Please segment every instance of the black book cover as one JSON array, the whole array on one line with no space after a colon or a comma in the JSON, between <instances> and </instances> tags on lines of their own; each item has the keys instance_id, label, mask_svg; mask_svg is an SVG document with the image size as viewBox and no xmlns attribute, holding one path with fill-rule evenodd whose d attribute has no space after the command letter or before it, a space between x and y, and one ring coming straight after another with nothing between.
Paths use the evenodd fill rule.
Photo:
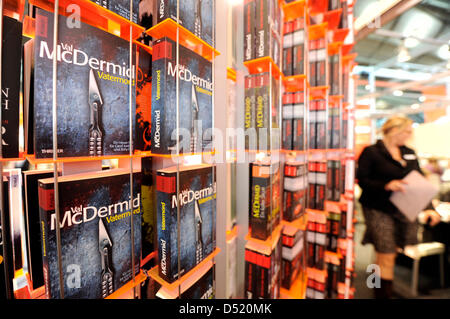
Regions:
<instances>
[{"instance_id":1,"label":"black book cover","mask_svg":"<svg viewBox=\"0 0 450 319\"><path fill-rule=\"evenodd\" d=\"M285 76L289 76L293 75L293 66L294 68L293 55L293 21L286 21L288 22L284 22L283 29L283 64L282 62L283 69L283 73Z\"/></svg>"},{"instance_id":2,"label":"black book cover","mask_svg":"<svg viewBox=\"0 0 450 319\"><path fill-rule=\"evenodd\" d=\"M1 97L2 123L2 158L17 158L19 155L19 110L20 88L21 61L22 51L22 23L10 17L3 16L3 32L2 43L3 47L2 58L2 80Z\"/></svg>"},{"instance_id":3,"label":"black book cover","mask_svg":"<svg viewBox=\"0 0 450 319\"><path fill-rule=\"evenodd\" d=\"M130 172L121 169L117 170L95 172L95 174L80 174L59 177L59 191L60 225L57 224L54 206L54 178L39 180L39 201L42 231L42 246L44 277L47 298L60 298L60 292L56 240L56 227L60 226L61 236L62 269L64 284L64 297L70 299L99 299L107 297L132 279L132 272L139 273L141 254L141 173L133 173L132 201L130 197ZM134 238L131 237L131 223L133 219ZM132 253L133 249L135 257L132 266Z\"/></svg>"},{"instance_id":4,"label":"black book cover","mask_svg":"<svg viewBox=\"0 0 450 319\"><path fill-rule=\"evenodd\" d=\"M192 286L187 290L181 294L181 299L215 299L215 294L213 285L214 277L214 266L204 275Z\"/></svg>"},{"instance_id":5,"label":"black book cover","mask_svg":"<svg viewBox=\"0 0 450 319\"><path fill-rule=\"evenodd\" d=\"M158 0L157 9L157 23L169 18L177 22L177 10L178 12L178 18L179 24L209 44L213 46L213 34L214 30L213 19L214 0L185 0L181 1L175 0ZM179 6L177 9L177 2Z\"/></svg>"},{"instance_id":6,"label":"black book cover","mask_svg":"<svg viewBox=\"0 0 450 319\"><path fill-rule=\"evenodd\" d=\"M5 218L5 225L2 225L0 219L0 288L0 299L5 300L9 296L13 297L13 280L14 274L13 255L12 244L10 235L11 231L10 227L9 208L9 188L7 179L3 176L3 190L4 202L3 211ZM2 231L4 231L6 235L4 239ZM6 280L5 276L8 278L8 282ZM9 291L7 291L7 287L9 287ZM6 250L6 256L4 253ZM6 269L6 264L8 266Z\"/></svg>"},{"instance_id":7,"label":"black book cover","mask_svg":"<svg viewBox=\"0 0 450 319\"><path fill-rule=\"evenodd\" d=\"M293 105L292 105L295 93L286 92L283 96L282 104L282 148L286 150L292 150L293 134Z\"/></svg>"},{"instance_id":8,"label":"black book cover","mask_svg":"<svg viewBox=\"0 0 450 319\"><path fill-rule=\"evenodd\" d=\"M188 272L213 252L216 246L216 187L214 166L204 164L191 166L181 166L179 172L179 192L177 197L177 166L157 171L156 182L157 218L159 268L159 275L168 282L173 282ZM179 209L179 225L178 222L178 207ZM180 244L180 251L177 250ZM180 231L178 236L178 227Z\"/></svg>"},{"instance_id":9,"label":"black book cover","mask_svg":"<svg viewBox=\"0 0 450 319\"><path fill-rule=\"evenodd\" d=\"M255 95L256 77L258 75L247 75L245 78L245 89L244 93L245 95L244 100L245 98L244 121L244 129L249 132L245 137L245 145L246 149L251 149L256 147L256 145L250 145L252 141L252 143L256 143L255 116L256 94ZM255 139L253 142L251 139L252 135Z\"/></svg>"},{"instance_id":10,"label":"black book cover","mask_svg":"<svg viewBox=\"0 0 450 319\"><path fill-rule=\"evenodd\" d=\"M271 166L258 165L252 164L251 187L251 198L250 207L251 213L249 223L251 230L251 237L264 240L271 234L271 214L270 209L271 197L270 199L271 191L271 179L269 171Z\"/></svg>"},{"instance_id":11,"label":"black book cover","mask_svg":"<svg viewBox=\"0 0 450 319\"><path fill-rule=\"evenodd\" d=\"M141 159L142 182L141 186L142 202L142 252L143 258L147 257L151 253L156 250L156 219L155 198L154 173L152 169L152 157L145 157Z\"/></svg>"},{"instance_id":12,"label":"black book cover","mask_svg":"<svg viewBox=\"0 0 450 319\"><path fill-rule=\"evenodd\" d=\"M255 86L255 123L257 139L257 149L261 151L270 149L270 129L271 113L270 109L271 105L270 97L271 83L271 77L269 73L261 73L255 76Z\"/></svg>"},{"instance_id":13,"label":"black book cover","mask_svg":"<svg viewBox=\"0 0 450 319\"><path fill-rule=\"evenodd\" d=\"M57 57L58 61L57 74L58 85L57 94L57 131L58 157L105 156L129 154L130 140L130 76L134 87L135 67L130 68L129 42L102 30L83 23L79 28L68 28L67 17L59 16L58 52ZM53 156L53 120L52 116L53 96L53 53L53 14L38 8L36 16L34 96L34 137L36 158L48 158ZM135 89L132 89L131 114L132 126L135 126ZM135 57L135 47L132 53L133 60Z\"/></svg>"},{"instance_id":14,"label":"black book cover","mask_svg":"<svg viewBox=\"0 0 450 319\"><path fill-rule=\"evenodd\" d=\"M138 49L138 64L136 92L136 126L135 149L143 151L151 151L151 103L152 81L152 55L140 46Z\"/></svg>"},{"instance_id":15,"label":"black book cover","mask_svg":"<svg viewBox=\"0 0 450 319\"><path fill-rule=\"evenodd\" d=\"M256 0L245 0L244 5L244 61L251 60L255 58L255 12Z\"/></svg>"},{"instance_id":16,"label":"black book cover","mask_svg":"<svg viewBox=\"0 0 450 319\"><path fill-rule=\"evenodd\" d=\"M304 18L299 18L294 21L293 30L293 75L305 74L305 66L304 68L305 61L304 57L305 45Z\"/></svg>"},{"instance_id":17,"label":"black book cover","mask_svg":"<svg viewBox=\"0 0 450 319\"><path fill-rule=\"evenodd\" d=\"M156 81L152 87L152 143L151 147L152 153L161 154L170 154L177 151L177 96L179 97L178 102L179 114L178 118L179 150L180 154L197 153L211 151L212 136L206 133L212 129L212 97L213 93L212 70L212 63L185 47L179 45L179 65L176 64L176 43L166 37L156 41L153 46L152 80ZM177 95L177 76L179 86Z\"/></svg>"},{"instance_id":18,"label":"black book cover","mask_svg":"<svg viewBox=\"0 0 450 319\"><path fill-rule=\"evenodd\" d=\"M311 149L317 149L317 125L316 127L317 119L317 101L315 100L311 100L309 104L309 112L308 116L309 120L308 125L309 129L308 140L308 148Z\"/></svg>"},{"instance_id":19,"label":"black book cover","mask_svg":"<svg viewBox=\"0 0 450 319\"><path fill-rule=\"evenodd\" d=\"M35 39L30 39L24 44L23 49L23 114L24 136L24 145L26 154L34 154L34 45Z\"/></svg>"},{"instance_id":20,"label":"black book cover","mask_svg":"<svg viewBox=\"0 0 450 319\"><path fill-rule=\"evenodd\" d=\"M128 20L130 19L130 0L89 0L117 14L123 17ZM139 0L132 0L132 9L133 13L132 16L132 20L135 24L138 22L139 10Z\"/></svg>"},{"instance_id":21,"label":"black book cover","mask_svg":"<svg viewBox=\"0 0 450 319\"><path fill-rule=\"evenodd\" d=\"M305 134L304 121L305 123L304 116L305 111L304 96L304 92L300 91L295 93L293 108L293 150L305 150Z\"/></svg>"},{"instance_id":22,"label":"black book cover","mask_svg":"<svg viewBox=\"0 0 450 319\"><path fill-rule=\"evenodd\" d=\"M29 271L34 290L44 285L42 255L41 247L42 243L41 238L41 227L39 211L39 207L38 180L53 177L53 170L48 170L44 171L23 171L24 185L25 214L27 223L27 242L29 262Z\"/></svg>"}]
</instances>

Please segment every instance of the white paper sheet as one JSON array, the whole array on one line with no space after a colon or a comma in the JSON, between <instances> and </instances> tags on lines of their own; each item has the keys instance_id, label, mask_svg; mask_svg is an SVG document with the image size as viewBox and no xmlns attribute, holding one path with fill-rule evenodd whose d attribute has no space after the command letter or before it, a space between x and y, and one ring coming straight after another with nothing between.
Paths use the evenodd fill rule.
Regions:
<instances>
[{"instance_id":1,"label":"white paper sheet","mask_svg":"<svg viewBox=\"0 0 450 319\"><path fill-rule=\"evenodd\" d=\"M419 172L414 170L409 173L403 180L408 183L404 185L404 192L397 191L392 193L390 200L411 222L415 221L418 215L429 203L438 192L438 189L423 176Z\"/></svg>"}]
</instances>

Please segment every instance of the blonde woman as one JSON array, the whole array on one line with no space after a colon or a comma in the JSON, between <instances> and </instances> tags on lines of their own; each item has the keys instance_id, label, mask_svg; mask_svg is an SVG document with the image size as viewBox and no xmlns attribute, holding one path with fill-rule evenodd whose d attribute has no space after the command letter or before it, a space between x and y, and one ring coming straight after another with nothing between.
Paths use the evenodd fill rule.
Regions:
<instances>
[{"instance_id":1,"label":"blonde woman","mask_svg":"<svg viewBox=\"0 0 450 319\"><path fill-rule=\"evenodd\" d=\"M380 267L381 287L375 289L375 298L390 298L392 294L392 282L394 278L394 268L397 249L409 245L417 244L417 237L418 225L417 221L410 223L389 200L391 193L404 190L405 183L402 179L413 170L421 171L415 151L404 145L412 134L412 122L409 118L397 116L386 121L382 128L383 139L378 141L373 145L366 147L361 154L358 161L357 177L359 185L362 189L362 194L359 201L362 205L366 224L366 232L362 244L373 244L376 252L376 264ZM440 219L439 214L433 211L431 203L425 212L427 218L432 226L438 223Z\"/></svg>"}]
</instances>

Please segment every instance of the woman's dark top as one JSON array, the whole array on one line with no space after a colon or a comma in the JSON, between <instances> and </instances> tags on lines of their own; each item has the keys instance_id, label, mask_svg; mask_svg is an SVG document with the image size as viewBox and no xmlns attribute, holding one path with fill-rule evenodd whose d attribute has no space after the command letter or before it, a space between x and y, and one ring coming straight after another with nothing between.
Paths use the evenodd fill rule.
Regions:
<instances>
[{"instance_id":1,"label":"woman's dark top","mask_svg":"<svg viewBox=\"0 0 450 319\"><path fill-rule=\"evenodd\" d=\"M416 154L413 150L405 146L400 147L402 159L406 162L406 166L403 166L393 158L381 140L377 140L376 144L366 147L361 154L358 161L358 166L356 175L359 185L362 189L362 194L359 201L363 206L375 209L392 214L396 212L397 208L391 203L389 199L392 192L384 189L385 185L391 181L403 179L407 174L413 170L417 170L422 174ZM430 204L428 208L433 208Z\"/></svg>"}]
</instances>

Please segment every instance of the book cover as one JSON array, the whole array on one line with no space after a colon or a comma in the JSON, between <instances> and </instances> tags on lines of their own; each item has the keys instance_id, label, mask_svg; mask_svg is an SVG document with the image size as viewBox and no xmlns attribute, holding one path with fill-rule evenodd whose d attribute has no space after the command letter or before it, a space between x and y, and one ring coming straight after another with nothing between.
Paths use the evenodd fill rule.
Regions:
<instances>
[{"instance_id":1,"label":"book cover","mask_svg":"<svg viewBox=\"0 0 450 319\"><path fill-rule=\"evenodd\" d=\"M6 175L3 178L3 183L4 207L3 205L5 220L5 224L2 224L0 219L0 299L4 300L8 298L13 296L13 286L14 268L13 255L12 242L10 234L11 234L9 202L9 188L8 181ZM7 236L3 237L3 231L4 231Z\"/></svg>"},{"instance_id":2,"label":"book cover","mask_svg":"<svg viewBox=\"0 0 450 319\"><path fill-rule=\"evenodd\" d=\"M316 126L317 120L317 101L315 100L311 100L309 104L308 121L309 132L308 137L308 148L311 149L317 149L317 124Z\"/></svg>"},{"instance_id":3,"label":"book cover","mask_svg":"<svg viewBox=\"0 0 450 319\"><path fill-rule=\"evenodd\" d=\"M309 66L309 70L308 81L311 87L313 87L318 86L316 81L317 73L316 67L317 61L317 40L309 40L308 54Z\"/></svg>"},{"instance_id":4,"label":"book cover","mask_svg":"<svg viewBox=\"0 0 450 319\"><path fill-rule=\"evenodd\" d=\"M129 94L130 87L129 78L135 79L135 67L129 68L129 42L92 26L82 23L80 28L68 28L67 17L59 16L57 87L57 135L58 157L96 156L129 154L130 133ZM53 53L53 14L37 8L36 19L34 94L34 141L36 158L48 158L53 156L53 126L52 111L53 99L52 95ZM132 114L135 115L135 88L132 92ZM133 128L136 116L132 116ZM135 48L131 54L135 58Z\"/></svg>"},{"instance_id":5,"label":"book cover","mask_svg":"<svg viewBox=\"0 0 450 319\"><path fill-rule=\"evenodd\" d=\"M257 270L257 266L255 262L255 257L252 255L257 254L251 250L246 249L245 252L245 288L244 286L245 292L245 299L257 299L258 294L257 277L258 272Z\"/></svg>"},{"instance_id":6,"label":"book cover","mask_svg":"<svg viewBox=\"0 0 450 319\"><path fill-rule=\"evenodd\" d=\"M270 148L271 110L270 112L271 99L270 101L271 82L270 84L271 78L270 73L262 73L255 75L255 124L257 140L257 150L267 150Z\"/></svg>"},{"instance_id":7,"label":"book cover","mask_svg":"<svg viewBox=\"0 0 450 319\"><path fill-rule=\"evenodd\" d=\"M5 169L2 176L6 177L8 184L8 197L4 199L9 201L8 205L9 209L10 231L12 247L13 267L15 272L21 269L28 273L28 265L25 234L25 224L23 208L23 203L22 192L23 182L20 169Z\"/></svg>"},{"instance_id":8,"label":"book cover","mask_svg":"<svg viewBox=\"0 0 450 319\"><path fill-rule=\"evenodd\" d=\"M245 0L244 3L244 61L248 61L255 58L255 12L256 0Z\"/></svg>"},{"instance_id":9,"label":"book cover","mask_svg":"<svg viewBox=\"0 0 450 319\"><path fill-rule=\"evenodd\" d=\"M245 103L244 114L244 129L249 132L245 137L245 145L246 149L252 149L257 145L251 145L251 138L253 136L256 138L255 124L256 120L256 115L255 111L256 103L256 91L255 91L257 75L247 75L244 80L245 82L244 99ZM256 140L252 142L254 143L258 142Z\"/></svg>"},{"instance_id":10,"label":"book cover","mask_svg":"<svg viewBox=\"0 0 450 319\"><path fill-rule=\"evenodd\" d=\"M169 18L177 22L182 26L192 32L196 36L213 46L213 35L214 31L213 18L214 0L185 0L181 1L173 0L158 0L157 15L157 23L161 22L166 19ZM179 4L177 9L177 3Z\"/></svg>"},{"instance_id":11,"label":"book cover","mask_svg":"<svg viewBox=\"0 0 450 319\"><path fill-rule=\"evenodd\" d=\"M292 73L295 75L305 74L305 66L304 68L305 61L304 57L305 43L304 18L301 18L294 20L293 25L293 69Z\"/></svg>"},{"instance_id":12,"label":"book cover","mask_svg":"<svg viewBox=\"0 0 450 319\"><path fill-rule=\"evenodd\" d=\"M25 205L25 209L27 238L27 249L29 261L29 273L34 289L38 288L44 285L42 255L41 246L42 248L41 235L41 227L39 209L38 180L53 177L53 170L37 170L35 171L23 171L23 177L24 183L23 192Z\"/></svg>"},{"instance_id":13,"label":"book cover","mask_svg":"<svg viewBox=\"0 0 450 319\"><path fill-rule=\"evenodd\" d=\"M7 16L3 16L3 29L2 42L3 48L1 60L2 66L2 74L1 101L2 123L2 152L1 156L4 158L15 158L19 157L19 107L21 89L20 84L22 48L22 23L14 19Z\"/></svg>"},{"instance_id":14,"label":"book cover","mask_svg":"<svg viewBox=\"0 0 450 319\"><path fill-rule=\"evenodd\" d=\"M281 29L280 31L281 22L279 10L279 6L276 0L256 0L255 11L255 51L256 49L255 58L258 58L270 56L277 65L280 65Z\"/></svg>"},{"instance_id":15,"label":"book cover","mask_svg":"<svg viewBox=\"0 0 450 319\"><path fill-rule=\"evenodd\" d=\"M142 209L141 184L141 174L137 172L133 173L132 200L130 194L130 173L126 170L119 169L96 172L92 174L79 174L59 177L58 184L60 215L60 224L57 225L54 203L54 178L39 180L39 204L40 208L43 264L46 296L50 298L60 298L60 288L64 289L64 297L68 299L98 299L105 298L131 280L133 272L139 273L141 250L141 213ZM56 229L59 225L61 234L61 256L64 287L60 287L57 256ZM134 229L134 238L130 237L132 224ZM133 249L135 257L132 266L132 255Z\"/></svg>"},{"instance_id":16,"label":"book cover","mask_svg":"<svg viewBox=\"0 0 450 319\"><path fill-rule=\"evenodd\" d=\"M141 185L142 203L142 254L144 258L156 250L156 222L155 197L154 172L152 169L152 157L143 157L141 161L142 181Z\"/></svg>"},{"instance_id":17,"label":"book cover","mask_svg":"<svg viewBox=\"0 0 450 319\"><path fill-rule=\"evenodd\" d=\"M25 154L34 154L34 43L34 39L29 39L23 46L23 67L22 71L23 81L23 116L24 138L24 150Z\"/></svg>"},{"instance_id":18,"label":"book cover","mask_svg":"<svg viewBox=\"0 0 450 319\"><path fill-rule=\"evenodd\" d=\"M304 103L305 94L303 91L295 92L293 108L293 150L304 150L305 148L305 101Z\"/></svg>"},{"instance_id":19,"label":"book cover","mask_svg":"<svg viewBox=\"0 0 450 319\"><path fill-rule=\"evenodd\" d=\"M290 289L292 284L300 273L301 269L301 265L303 252L304 241L303 240L304 235L303 231L298 229L294 233L288 234L290 235L283 234L282 261L281 274L281 279L282 287L286 289Z\"/></svg>"},{"instance_id":20,"label":"book cover","mask_svg":"<svg viewBox=\"0 0 450 319\"><path fill-rule=\"evenodd\" d=\"M316 115L315 113L316 119L316 148L322 150L326 149L327 145L327 105L326 100L316 100Z\"/></svg>"},{"instance_id":21,"label":"book cover","mask_svg":"<svg viewBox=\"0 0 450 319\"><path fill-rule=\"evenodd\" d=\"M292 121L293 113L293 105L292 105L294 98L294 93L287 92L283 94L282 103L283 103L282 108L282 148L286 150L292 150L293 134L293 119Z\"/></svg>"},{"instance_id":22,"label":"book cover","mask_svg":"<svg viewBox=\"0 0 450 319\"><path fill-rule=\"evenodd\" d=\"M152 81L152 55L141 47L138 47L138 63L136 87L136 126L135 149L143 151L151 151L151 103Z\"/></svg>"},{"instance_id":23,"label":"book cover","mask_svg":"<svg viewBox=\"0 0 450 319\"><path fill-rule=\"evenodd\" d=\"M287 221L293 221L303 215L305 207L306 198L305 189L293 192L284 190L284 202L283 219Z\"/></svg>"},{"instance_id":24,"label":"book cover","mask_svg":"<svg viewBox=\"0 0 450 319\"><path fill-rule=\"evenodd\" d=\"M89 0L129 20L130 18L130 0ZM139 10L139 0L132 0L132 21L136 24L138 22Z\"/></svg>"},{"instance_id":25,"label":"book cover","mask_svg":"<svg viewBox=\"0 0 450 319\"><path fill-rule=\"evenodd\" d=\"M201 164L190 166L181 166L179 172L179 180L177 181L177 166L157 171L156 184L157 218L159 268L159 275L168 282L173 282L188 272L214 251L216 244L216 187L214 170L212 165ZM179 187L179 192L177 197L177 182Z\"/></svg>"},{"instance_id":26,"label":"book cover","mask_svg":"<svg viewBox=\"0 0 450 319\"><path fill-rule=\"evenodd\" d=\"M293 21L286 21L288 22L284 22L283 29L283 64L282 62L283 70L283 74L286 76L290 76L294 74L293 71L294 64L293 59L294 61L293 52Z\"/></svg>"},{"instance_id":27,"label":"book cover","mask_svg":"<svg viewBox=\"0 0 450 319\"><path fill-rule=\"evenodd\" d=\"M249 246L246 247L245 251L246 269L246 299L277 299L279 296L279 291L281 284L281 265L282 243L281 235L274 243L272 246L269 254L257 250ZM254 289L251 291L247 290L247 288ZM247 287L247 285L253 284L251 287Z\"/></svg>"},{"instance_id":28,"label":"book cover","mask_svg":"<svg viewBox=\"0 0 450 319\"><path fill-rule=\"evenodd\" d=\"M156 41L153 46L152 79L156 81L152 87L152 123L151 127L152 137L152 143L151 147L152 153L161 154L170 154L177 151L177 130L179 134L179 153L196 153L210 151L212 147L212 135L206 133L212 129L212 96L213 92L212 71L212 63L183 46L179 46L179 64L176 66L176 43L166 37ZM177 96L179 113L177 119ZM179 86L177 95L177 76Z\"/></svg>"},{"instance_id":29,"label":"book cover","mask_svg":"<svg viewBox=\"0 0 450 319\"><path fill-rule=\"evenodd\" d=\"M264 240L268 238L278 223L278 217L280 213L279 182L280 174L278 162L270 164L266 163L253 163L251 166L251 181L250 185L251 189L250 204L250 214L249 223L251 230L251 237L258 239Z\"/></svg>"},{"instance_id":30,"label":"book cover","mask_svg":"<svg viewBox=\"0 0 450 319\"><path fill-rule=\"evenodd\" d=\"M321 38L321 39L316 40L316 81L315 85L318 86L323 86L327 85L327 78L326 73L327 63L326 61L327 57L326 42L325 38Z\"/></svg>"}]
</instances>

